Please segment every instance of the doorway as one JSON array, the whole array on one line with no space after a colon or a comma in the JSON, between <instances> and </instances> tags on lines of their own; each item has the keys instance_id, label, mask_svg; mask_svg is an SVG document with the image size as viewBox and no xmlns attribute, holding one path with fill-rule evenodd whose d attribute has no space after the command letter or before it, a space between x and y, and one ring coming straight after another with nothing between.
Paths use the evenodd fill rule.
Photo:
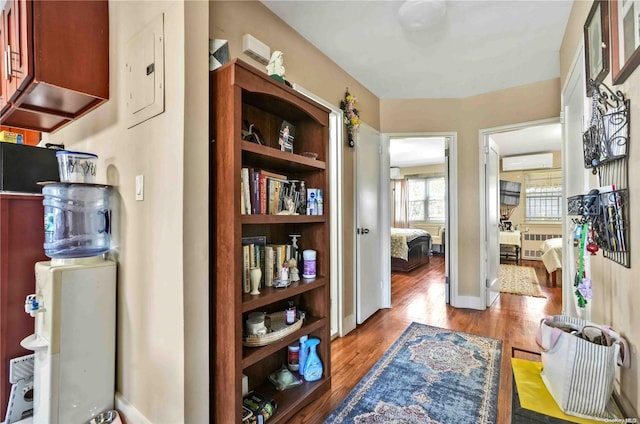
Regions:
<instances>
[{"instance_id":1,"label":"doorway","mask_svg":"<svg viewBox=\"0 0 640 424\"><path fill-rule=\"evenodd\" d=\"M391 229L398 227L411 227L426 230L432 238L431 253L445 257L445 296L442 300L443 304L450 303L455 306L457 294L457 151L455 133L399 133L386 135L386 148L382 149L387 173L383 179L381 204L387 205L388 214L383 225L386 254L385 263L388 267L384 274L390 277L392 260L397 266L402 259L394 258L394 254L391 250Z\"/></svg>"},{"instance_id":2,"label":"doorway","mask_svg":"<svg viewBox=\"0 0 640 424\"><path fill-rule=\"evenodd\" d=\"M480 251L486 252L482 262L479 282L481 298L485 299L485 308L489 307L496 298L488 295L495 291L490 288L495 279L494 264L504 263L519 266L522 259L538 261L542 259L541 244L548 239L562 237L562 213L563 209L562 184L562 131L559 117L481 130L479 143L482 152L479 177L481 190L485 193L480 199ZM498 185L486 173L487 165L491 160L490 143L496 143L500 159ZM487 245L497 231L499 244ZM496 195L499 200L499 215L494 209Z\"/></svg>"}]
</instances>

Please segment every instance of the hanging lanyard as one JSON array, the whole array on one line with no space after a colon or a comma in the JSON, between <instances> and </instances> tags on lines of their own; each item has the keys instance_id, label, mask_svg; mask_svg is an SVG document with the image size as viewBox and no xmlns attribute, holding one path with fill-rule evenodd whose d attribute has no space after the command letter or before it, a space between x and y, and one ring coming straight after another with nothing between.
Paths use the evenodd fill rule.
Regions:
<instances>
[{"instance_id":1,"label":"hanging lanyard","mask_svg":"<svg viewBox=\"0 0 640 424\"><path fill-rule=\"evenodd\" d=\"M579 262L578 277L576 280L576 286L581 281L584 275L583 273L584 267L584 258L585 246L589 223L582 224L582 231L580 243L579 258Z\"/></svg>"}]
</instances>

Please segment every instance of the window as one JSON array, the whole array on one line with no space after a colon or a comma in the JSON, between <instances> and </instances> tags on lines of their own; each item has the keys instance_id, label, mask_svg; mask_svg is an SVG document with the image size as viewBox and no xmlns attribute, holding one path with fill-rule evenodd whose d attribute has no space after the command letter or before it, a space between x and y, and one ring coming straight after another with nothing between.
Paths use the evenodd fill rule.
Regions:
<instances>
[{"instance_id":1,"label":"window","mask_svg":"<svg viewBox=\"0 0 640 424\"><path fill-rule=\"evenodd\" d=\"M562 210L562 180L561 171L547 171L545 172L537 172L525 173L525 221L560 221Z\"/></svg>"},{"instance_id":2,"label":"window","mask_svg":"<svg viewBox=\"0 0 640 424\"><path fill-rule=\"evenodd\" d=\"M445 221L445 186L444 177L434 177L432 178L411 178L407 180L408 188L409 222L420 221Z\"/></svg>"}]
</instances>

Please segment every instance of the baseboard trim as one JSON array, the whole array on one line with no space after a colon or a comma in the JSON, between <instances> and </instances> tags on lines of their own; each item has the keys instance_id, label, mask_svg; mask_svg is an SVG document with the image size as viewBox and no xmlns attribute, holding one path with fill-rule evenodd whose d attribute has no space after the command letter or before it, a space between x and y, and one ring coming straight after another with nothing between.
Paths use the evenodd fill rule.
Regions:
<instances>
[{"instance_id":1,"label":"baseboard trim","mask_svg":"<svg viewBox=\"0 0 640 424\"><path fill-rule=\"evenodd\" d=\"M116 391L115 398L115 407L123 418L126 424L152 424L152 422L148 419L139 411L120 393Z\"/></svg>"}]
</instances>

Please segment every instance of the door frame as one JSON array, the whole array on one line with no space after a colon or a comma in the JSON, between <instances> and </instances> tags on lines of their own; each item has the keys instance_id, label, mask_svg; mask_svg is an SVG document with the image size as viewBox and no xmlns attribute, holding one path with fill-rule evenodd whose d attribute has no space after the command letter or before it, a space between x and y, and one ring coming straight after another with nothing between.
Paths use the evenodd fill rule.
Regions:
<instances>
[{"instance_id":1,"label":"door frame","mask_svg":"<svg viewBox=\"0 0 640 424\"><path fill-rule=\"evenodd\" d=\"M568 74L561 91L562 154L562 175L563 181L568 181L570 177L569 172L569 157L567 152L575 150L569 147L570 135L566 124L569 108L566 104L566 99L571 93L573 87L581 93L583 101L583 107L579 114L583 117L583 131L586 121L585 111L590 110L590 102L587 97L584 81L584 43L582 42L576 49ZM563 210L562 230L563 244L562 267L562 314L584 319L591 320L591 302L581 311L577 310L573 287L574 274L570 271L576 266L572 263L573 255L568 252L573 252L573 235L571 229L567 202L563 202ZM589 170L582 168L584 189L581 193L586 193L589 189ZM564 199L575 194L567 192L567 184L563 184L562 194Z\"/></svg>"},{"instance_id":2,"label":"door frame","mask_svg":"<svg viewBox=\"0 0 640 424\"><path fill-rule=\"evenodd\" d=\"M493 134L522 129L534 126L543 125L562 122L559 117L530 121L483 129L479 129L479 142L478 146L480 154L479 157L479 193L483 193L479 197L479 227L480 231L479 246L479 252L483 252L486 235L486 211L485 174L484 165L485 155L484 151L485 141ZM480 309L485 309L490 306L487 303L486 285L487 273L486 261L482 258L480 258L479 286L480 290ZM499 256L499 251L494 253ZM499 165L499 173L501 168Z\"/></svg>"},{"instance_id":3,"label":"door frame","mask_svg":"<svg viewBox=\"0 0 640 424\"><path fill-rule=\"evenodd\" d=\"M445 222L445 272L449 280L449 302L451 306L456 307L461 304L458 294L458 184L458 171L457 132L412 132L408 133L383 133L381 163L382 171L380 204L383 212L381 217L384 223L381 227L383 266L383 281L389 286L389 307L391 306L390 289L391 285L390 250L390 185L389 170L390 166L389 147L391 138L432 137L444 137L449 139L448 150L444 154L449 156L445 163L445 168L448 164L448 170L445 169L445 176L448 189L448 208L449 214Z\"/></svg>"},{"instance_id":4,"label":"door frame","mask_svg":"<svg viewBox=\"0 0 640 424\"><path fill-rule=\"evenodd\" d=\"M331 339L344 336L343 329L344 298L343 291L344 248L342 211L343 207L343 136L343 110L310 92L298 84L293 83L293 88L297 91L329 109L330 109L329 148L330 163L329 170L330 216L330 286L331 306L330 317ZM355 258L355 243L353 256ZM332 124L337 122L337 126Z\"/></svg>"},{"instance_id":5,"label":"door frame","mask_svg":"<svg viewBox=\"0 0 640 424\"><path fill-rule=\"evenodd\" d=\"M484 260L480 261L484 267L486 295L486 304L488 308L499 298L499 288L500 244L498 227L493 230L497 232L497 256L493 256L489 257L488 252L491 252L489 240L491 226L489 220L490 217L486 214L489 206L487 203L490 198L491 188L491 184L487 184L487 179L489 176L489 170L488 161L491 149L493 148L497 154L497 179L495 189L497 191L496 196L497 210L499 216L499 200L500 170L500 156L499 147L496 142L489 137L484 137L484 142L482 155L485 159L483 163L485 179L484 191L482 193L485 207L481 209L485 212L484 233L484 243L483 248L479 251L485 253ZM489 259L498 265L494 283L490 285L489 272ZM491 292L497 293L492 296ZM490 290L493 286L494 290Z\"/></svg>"}]
</instances>

